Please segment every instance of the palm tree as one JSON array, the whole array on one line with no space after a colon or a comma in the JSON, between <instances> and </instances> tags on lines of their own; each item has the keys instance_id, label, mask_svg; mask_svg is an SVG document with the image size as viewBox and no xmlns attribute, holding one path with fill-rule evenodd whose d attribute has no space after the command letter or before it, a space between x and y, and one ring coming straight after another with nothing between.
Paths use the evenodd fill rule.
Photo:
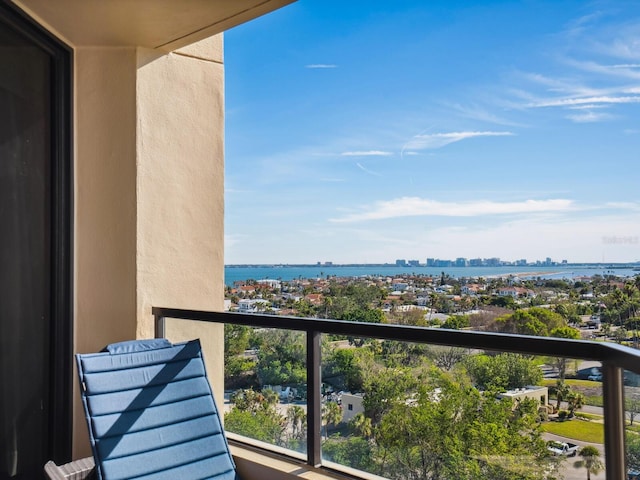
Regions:
<instances>
[{"instance_id":1,"label":"palm tree","mask_svg":"<svg viewBox=\"0 0 640 480\"><path fill-rule=\"evenodd\" d=\"M372 432L372 424L371 419L367 417L362 413L358 413L352 420L351 423L354 429L361 435L367 439L371 438Z\"/></svg>"},{"instance_id":2,"label":"palm tree","mask_svg":"<svg viewBox=\"0 0 640 480\"><path fill-rule=\"evenodd\" d=\"M571 387L563 381L557 381L556 392L557 401L556 410L560 411L561 402L567 398L571 392Z\"/></svg>"},{"instance_id":3,"label":"palm tree","mask_svg":"<svg viewBox=\"0 0 640 480\"><path fill-rule=\"evenodd\" d=\"M301 438L304 436L304 432L306 420L306 414L303 408L297 405L293 405L288 408L287 412L287 416L292 426L292 438Z\"/></svg>"},{"instance_id":4,"label":"palm tree","mask_svg":"<svg viewBox=\"0 0 640 480\"><path fill-rule=\"evenodd\" d=\"M566 397L568 404L569 413L569 417L573 417L575 410L581 409L584 404L585 400L585 396L580 392L571 391Z\"/></svg>"},{"instance_id":5,"label":"palm tree","mask_svg":"<svg viewBox=\"0 0 640 480\"><path fill-rule=\"evenodd\" d=\"M578 469L584 467L587 471L587 480L591 480L591 474L597 475L604 467L604 463L599 458L600 454L599 450L593 446L584 446L579 453L579 456L583 458L575 462L574 467Z\"/></svg>"},{"instance_id":6,"label":"palm tree","mask_svg":"<svg viewBox=\"0 0 640 480\"><path fill-rule=\"evenodd\" d=\"M328 439L328 425L337 425L342 419L342 411L340 406L335 402L330 401L325 403L323 407L322 419L325 425L325 438Z\"/></svg>"},{"instance_id":7,"label":"palm tree","mask_svg":"<svg viewBox=\"0 0 640 480\"><path fill-rule=\"evenodd\" d=\"M264 399L265 407L267 409L270 405L271 406L275 407L278 403L279 399L279 395L273 390L269 389L264 389L261 393Z\"/></svg>"}]
</instances>

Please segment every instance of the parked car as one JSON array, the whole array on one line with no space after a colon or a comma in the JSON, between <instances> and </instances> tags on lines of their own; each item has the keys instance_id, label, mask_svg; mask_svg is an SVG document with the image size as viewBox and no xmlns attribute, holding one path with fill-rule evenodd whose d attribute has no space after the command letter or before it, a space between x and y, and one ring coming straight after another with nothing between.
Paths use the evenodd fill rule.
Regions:
<instances>
[{"instance_id":1,"label":"parked car","mask_svg":"<svg viewBox=\"0 0 640 480\"><path fill-rule=\"evenodd\" d=\"M553 441L549 441L547 447L549 451L555 456L566 456L571 457L576 456L579 446L575 444L566 442Z\"/></svg>"},{"instance_id":2,"label":"parked car","mask_svg":"<svg viewBox=\"0 0 640 480\"><path fill-rule=\"evenodd\" d=\"M602 373L596 373L588 376L588 380L595 381L602 381Z\"/></svg>"},{"instance_id":3,"label":"parked car","mask_svg":"<svg viewBox=\"0 0 640 480\"><path fill-rule=\"evenodd\" d=\"M584 380L589 379L589 376L599 374L601 374L601 368L596 366L592 367L586 368L581 369L576 372L576 378Z\"/></svg>"}]
</instances>

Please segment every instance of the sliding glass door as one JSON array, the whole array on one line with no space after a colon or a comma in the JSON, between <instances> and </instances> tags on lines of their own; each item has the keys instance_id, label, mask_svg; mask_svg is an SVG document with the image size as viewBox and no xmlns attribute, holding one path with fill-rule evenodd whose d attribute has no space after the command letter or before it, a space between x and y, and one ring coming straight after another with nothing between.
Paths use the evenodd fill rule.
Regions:
<instances>
[{"instance_id":1,"label":"sliding glass door","mask_svg":"<svg viewBox=\"0 0 640 480\"><path fill-rule=\"evenodd\" d=\"M71 243L70 219L71 211L70 124L69 103L70 53L17 11L5 5L0 5L0 479L40 479L43 465L48 458L68 458L70 441L71 301L70 261Z\"/></svg>"}]
</instances>

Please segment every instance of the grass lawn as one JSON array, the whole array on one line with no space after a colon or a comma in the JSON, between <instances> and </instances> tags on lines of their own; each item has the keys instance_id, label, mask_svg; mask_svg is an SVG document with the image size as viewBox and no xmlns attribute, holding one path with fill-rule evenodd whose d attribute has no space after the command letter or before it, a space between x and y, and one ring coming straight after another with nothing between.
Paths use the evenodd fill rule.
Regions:
<instances>
[{"instance_id":1,"label":"grass lawn","mask_svg":"<svg viewBox=\"0 0 640 480\"><path fill-rule=\"evenodd\" d=\"M574 419L562 422L549 422L542 425L542 430L546 432L551 433L572 439L580 441L596 443L604 443L604 425L599 423Z\"/></svg>"},{"instance_id":2,"label":"grass lawn","mask_svg":"<svg viewBox=\"0 0 640 480\"><path fill-rule=\"evenodd\" d=\"M574 415L579 418L583 418L587 420L599 421L602 422L604 418L603 415L591 414L578 411Z\"/></svg>"},{"instance_id":3,"label":"grass lawn","mask_svg":"<svg viewBox=\"0 0 640 480\"><path fill-rule=\"evenodd\" d=\"M603 382L597 382L588 380L572 379L565 379L565 384L573 388L575 387L582 388L601 388ZM555 387L557 384L557 379L551 379L547 378L542 380L541 385L549 387Z\"/></svg>"},{"instance_id":4,"label":"grass lawn","mask_svg":"<svg viewBox=\"0 0 640 480\"><path fill-rule=\"evenodd\" d=\"M640 434L640 424L637 423L637 420L631 427L629 424L629 422L626 422L626 431L633 432L637 434Z\"/></svg>"}]
</instances>

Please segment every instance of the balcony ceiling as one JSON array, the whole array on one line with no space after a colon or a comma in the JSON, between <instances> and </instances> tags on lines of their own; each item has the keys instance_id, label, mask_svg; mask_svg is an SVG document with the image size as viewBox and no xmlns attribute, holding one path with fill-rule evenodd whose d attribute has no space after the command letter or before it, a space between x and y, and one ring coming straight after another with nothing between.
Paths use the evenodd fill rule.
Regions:
<instances>
[{"instance_id":1,"label":"balcony ceiling","mask_svg":"<svg viewBox=\"0 0 640 480\"><path fill-rule=\"evenodd\" d=\"M277 9L296 0L54 0L12 0L19 6L49 27L60 34L75 46L138 46L168 50L180 48L218 33Z\"/></svg>"}]
</instances>

